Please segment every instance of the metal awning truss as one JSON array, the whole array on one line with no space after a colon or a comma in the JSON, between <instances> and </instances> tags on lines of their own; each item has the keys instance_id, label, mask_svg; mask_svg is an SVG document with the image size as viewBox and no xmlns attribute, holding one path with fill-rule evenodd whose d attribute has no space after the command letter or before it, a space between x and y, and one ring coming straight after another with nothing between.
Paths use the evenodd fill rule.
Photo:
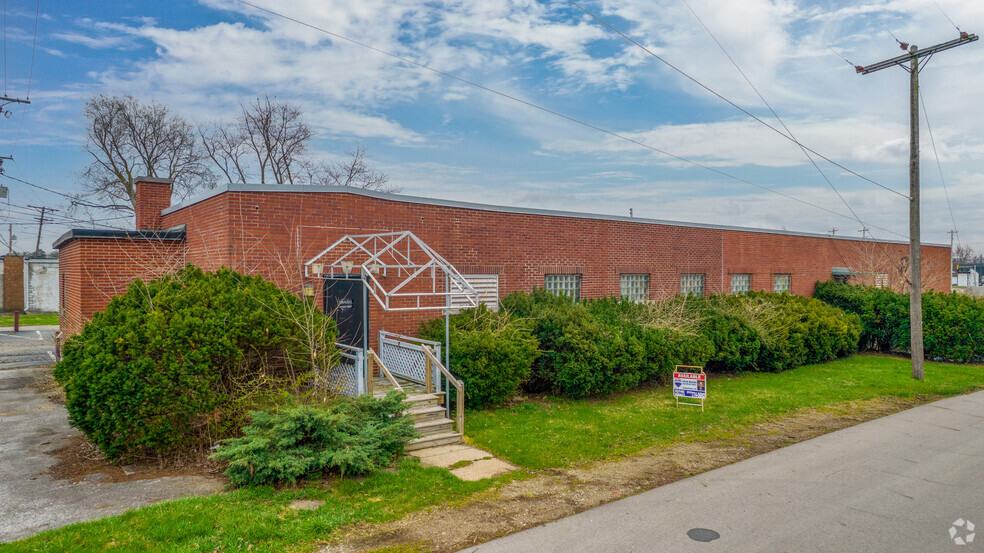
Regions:
<instances>
[{"instance_id":1,"label":"metal awning truss","mask_svg":"<svg viewBox=\"0 0 984 553\"><path fill-rule=\"evenodd\" d=\"M478 293L449 262L410 231L344 236L304 264L305 276L327 278L338 277L361 278L372 295L386 311L436 310L449 309L453 296L457 303L466 300L470 307L478 307Z\"/></svg>"}]
</instances>

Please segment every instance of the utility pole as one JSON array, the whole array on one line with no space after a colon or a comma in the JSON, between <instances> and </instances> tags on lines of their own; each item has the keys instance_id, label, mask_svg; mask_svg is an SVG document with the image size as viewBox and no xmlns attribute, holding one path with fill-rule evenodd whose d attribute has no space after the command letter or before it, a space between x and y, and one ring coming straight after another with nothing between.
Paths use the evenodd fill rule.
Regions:
<instances>
[{"instance_id":1,"label":"utility pole","mask_svg":"<svg viewBox=\"0 0 984 553\"><path fill-rule=\"evenodd\" d=\"M40 211L39 225L38 236L36 244L35 253L36 255L40 250L40 243L44 220L44 218L46 211L56 212L57 210L48 208L45 206L38 207L29 204L28 207L35 209L39 209Z\"/></svg>"},{"instance_id":2,"label":"utility pole","mask_svg":"<svg viewBox=\"0 0 984 553\"><path fill-rule=\"evenodd\" d=\"M8 110L6 110L6 106L12 103L27 104L32 103L28 100L9 97L4 95L0 95L0 114L8 118L11 116L11 112Z\"/></svg>"},{"instance_id":3,"label":"utility pole","mask_svg":"<svg viewBox=\"0 0 984 553\"><path fill-rule=\"evenodd\" d=\"M8 255L12 255L13 251L12 247L13 241L12 224L8 224Z\"/></svg>"},{"instance_id":4,"label":"utility pole","mask_svg":"<svg viewBox=\"0 0 984 553\"><path fill-rule=\"evenodd\" d=\"M858 231L861 234L862 240L866 238L867 238L867 234L869 230L866 226Z\"/></svg>"},{"instance_id":5,"label":"utility pole","mask_svg":"<svg viewBox=\"0 0 984 553\"><path fill-rule=\"evenodd\" d=\"M840 229L834 228L833 228L829 231L832 236L836 235L836 232Z\"/></svg>"},{"instance_id":6,"label":"utility pole","mask_svg":"<svg viewBox=\"0 0 984 553\"><path fill-rule=\"evenodd\" d=\"M947 231L950 236L950 245L952 251L952 249L955 235L959 232L955 230L950 230L952 231Z\"/></svg>"},{"instance_id":7,"label":"utility pole","mask_svg":"<svg viewBox=\"0 0 984 553\"><path fill-rule=\"evenodd\" d=\"M921 69L919 60L924 58L923 67L936 53L978 40L978 36L961 31L959 38L921 50L916 45L908 46L908 53L864 67L860 66L856 67L857 72L864 75L891 67L901 67L910 73L910 160L909 164L910 190L909 230L910 234L910 345L912 369L912 378L919 380L924 380L924 363L921 284L920 200L919 145L918 76ZM908 45L900 43L904 50Z\"/></svg>"}]
</instances>

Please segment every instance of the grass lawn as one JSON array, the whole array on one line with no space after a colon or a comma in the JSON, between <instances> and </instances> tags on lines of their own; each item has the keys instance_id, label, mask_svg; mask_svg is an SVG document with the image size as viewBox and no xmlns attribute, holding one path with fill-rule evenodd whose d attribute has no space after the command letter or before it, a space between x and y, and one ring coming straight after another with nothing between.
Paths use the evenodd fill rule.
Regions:
<instances>
[{"instance_id":1,"label":"grass lawn","mask_svg":"<svg viewBox=\"0 0 984 553\"><path fill-rule=\"evenodd\" d=\"M328 487L315 485L280 491L270 487L241 490L204 497L186 498L129 511L121 515L53 530L25 540L0 545L1 552L31 552L152 551L157 552L222 551L287 552L317 550L317 541L328 537L335 529L349 524L385 521L427 506L462 497L493 486L495 482L463 482L443 469L420 467L417 460L402 460L396 472L381 472L361 480L346 479ZM292 510L287 505L295 499L325 500L327 504L316 511Z\"/></svg>"},{"instance_id":2,"label":"grass lawn","mask_svg":"<svg viewBox=\"0 0 984 553\"><path fill-rule=\"evenodd\" d=\"M56 313L42 313L40 314L21 314L19 322L20 325L59 325L59 315ZM0 315L0 326L14 326L14 317L11 313L10 315Z\"/></svg>"},{"instance_id":3,"label":"grass lawn","mask_svg":"<svg viewBox=\"0 0 984 553\"><path fill-rule=\"evenodd\" d=\"M523 403L511 408L471 413L466 418L467 435L476 444L516 464L529 468L564 467L575 463L635 452L655 445L723 437L740 431L743 426L783 415L799 408L831 406L841 402L882 397L907 397L919 394L933 396L953 395L984 388L984 366L925 363L925 381L912 380L909 360L891 357L860 355L819 365L804 366L781 373L747 373L737 377L713 376L708 383L708 397L703 414L699 408L675 405L668 387L630 392L612 399L575 401L555 400Z\"/></svg>"},{"instance_id":4,"label":"grass lawn","mask_svg":"<svg viewBox=\"0 0 984 553\"><path fill-rule=\"evenodd\" d=\"M808 366L778 374L746 374L739 377L715 377L709 382L706 412L692 407L675 407L668 387L639 390L610 399L574 401L558 400L528 402L509 408L467 414L466 429L471 441L527 469L555 467L630 453L655 445L739 435L746 425L778 417L800 408L831 407L846 401L920 394L930 396L954 395L984 388L984 366L926 364L926 381L912 381L908 360L875 356L860 356L821 365ZM337 481L327 486L313 484L297 489L279 491L268 487L179 500L134 510L119 516L49 531L12 544L0 545L0 552L75 551L312 551L335 530L345 525L384 521L430 505L457 501L513 478L507 475L497 480L474 483L462 482L443 469L424 469L414 460L403 460L397 472L383 472L362 480ZM292 511L285 506L297 498L325 500L328 504L317 511Z\"/></svg>"}]
</instances>

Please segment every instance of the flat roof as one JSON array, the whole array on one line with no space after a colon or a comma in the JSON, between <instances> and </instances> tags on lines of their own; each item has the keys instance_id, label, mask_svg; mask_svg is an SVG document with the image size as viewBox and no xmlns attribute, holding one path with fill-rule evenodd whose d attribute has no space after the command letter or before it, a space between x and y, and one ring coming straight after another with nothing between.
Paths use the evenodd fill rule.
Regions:
<instances>
[{"instance_id":1,"label":"flat roof","mask_svg":"<svg viewBox=\"0 0 984 553\"><path fill-rule=\"evenodd\" d=\"M843 240L901 244L908 244L908 240L868 240L846 236L748 227L743 227L610 215L544 209L494 205L407 195L374 191L348 186L245 184L221 184L201 195L192 198L163 210L161 215L167 215L227 192L282 193L303 193L350 194L399 202L507 213L626 222L657 225L733 231ZM926 243L922 245L951 248L949 244Z\"/></svg>"},{"instance_id":2,"label":"flat roof","mask_svg":"<svg viewBox=\"0 0 984 553\"><path fill-rule=\"evenodd\" d=\"M53 248L58 249L64 244L69 241L82 238L97 239L155 240L162 241L177 241L184 240L186 233L185 224L168 229L162 230L127 230L105 229L72 229L63 234L52 244Z\"/></svg>"}]
</instances>

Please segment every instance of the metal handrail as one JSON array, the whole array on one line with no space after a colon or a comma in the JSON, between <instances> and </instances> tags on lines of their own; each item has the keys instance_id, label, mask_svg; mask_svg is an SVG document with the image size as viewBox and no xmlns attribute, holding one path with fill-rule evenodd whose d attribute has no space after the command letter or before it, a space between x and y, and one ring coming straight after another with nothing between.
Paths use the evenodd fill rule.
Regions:
<instances>
[{"instance_id":1,"label":"metal handrail","mask_svg":"<svg viewBox=\"0 0 984 553\"><path fill-rule=\"evenodd\" d=\"M454 386L457 392L456 403L456 421L458 432L464 435L464 383L453 376L436 357L431 349L426 345L421 345L422 350L430 363L436 365L446 378L450 384Z\"/></svg>"},{"instance_id":2,"label":"metal handrail","mask_svg":"<svg viewBox=\"0 0 984 553\"><path fill-rule=\"evenodd\" d=\"M386 367L385 365L372 348L368 349L368 371L369 375L368 382L372 382L373 368L374 363L378 363L381 371L387 378L396 390L403 391L402 385L401 387L395 378ZM372 385L369 383L368 390L369 395L372 395Z\"/></svg>"}]
</instances>

